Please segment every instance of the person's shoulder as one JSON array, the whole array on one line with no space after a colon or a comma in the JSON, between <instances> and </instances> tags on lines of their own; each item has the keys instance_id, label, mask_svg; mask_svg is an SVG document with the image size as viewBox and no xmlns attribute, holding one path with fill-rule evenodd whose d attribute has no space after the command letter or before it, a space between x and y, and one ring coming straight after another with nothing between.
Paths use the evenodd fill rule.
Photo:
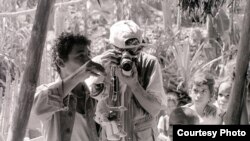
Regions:
<instances>
[{"instance_id":1,"label":"person's shoulder","mask_svg":"<svg viewBox=\"0 0 250 141\"><path fill-rule=\"evenodd\" d=\"M159 117L159 121L163 121L164 117L163 115Z\"/></svg>"},{"instance_id":2,"label":"person's shoulder","mask_svg":"<svg viewBox=\"0 0 250 141\"><path fill-rule=\"evenodd\" d=\"M163 118L166 120L169 120L169 115L165 115Z\"/></svg>"}]
</instances>

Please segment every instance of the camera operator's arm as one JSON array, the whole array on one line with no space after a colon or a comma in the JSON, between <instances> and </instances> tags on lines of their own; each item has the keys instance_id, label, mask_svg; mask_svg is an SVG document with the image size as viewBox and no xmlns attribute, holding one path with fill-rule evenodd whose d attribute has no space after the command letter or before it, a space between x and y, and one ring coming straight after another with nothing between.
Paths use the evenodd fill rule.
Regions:
<instances>
[{"instance_id":1,"label":"camera operator's arm","mask_svg":"<svg viewBox=\"0 0 250 141\"><path fill-rule=\"evenodd\" d=\"M62 110L63 106L63 99L66 95L70 93L70 91L74 88L80 83L84 81L85 79L91 75L98 75L99 73L104 74L104 68L99 64L89 61L77 70L71 75L67 77L60 81L58 81L49 85L43 85L37 88L34 101L33 104L33 110L32 110L37 117L38 115L38 119L45 120L53 115L52 114L60 110Z\"/></svg>"},{"instance_id":2,"label":"camera operator's arm","mask_svg":"<svg viewBox=\"0 0 250 141\"><path fill-rule=\"evenodd\" d=\"M163 88L162 77L159 63L157 62L154 67L153 73L152 73L149 84L148 85L146 90L142 87L138 80L137 68L133 64L133 75L130 77L124 76L122 73L121 69L118 69L117 74L120 80L127 84L131 89L137 99L143 108L151 114L151 115L156 116L159 111L160 111L161 105L161 100L163 97L164 92Z\"/></svg>"}]
</instances>

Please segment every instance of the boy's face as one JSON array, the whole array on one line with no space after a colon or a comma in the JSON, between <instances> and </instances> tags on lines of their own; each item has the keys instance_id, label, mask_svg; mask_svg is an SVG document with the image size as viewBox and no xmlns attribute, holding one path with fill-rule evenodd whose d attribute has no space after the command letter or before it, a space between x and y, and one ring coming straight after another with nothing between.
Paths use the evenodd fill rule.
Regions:
<instances>
[{"instance_id":1,"label":"boy's face","mask_svg":"<svg viewBox=\"0 0 250 141\"><path fill-rule=\"evenodd\" d=\"M230 93L231 91L231 84L229 83L222 83L219 88L218 96L217 101L218 105L221 109L226 110L228 105Z\"/></svg>"},{"instance_id":2,"label":"boy's face","mask_svg":"<svg viewBox=\"0 0 250 141\"><path fill-rule=\"evenodd\" d=\"M71 74L79 68L88 61L90 60L89 56L89 52L87 47L86 46L78 45L74 45L72 50L69 54L68 56L68 60L64 62L64 68L63 70L65 74L69 75Z\"/></svg>"},{"instance_id":3,"label":"boy's face","mask_svg":"<svg viewBox=\"0 0 250 141\"><path fill-rule=\"evenodd\" d=\"M196 104L200 104L205 105L209 102L210 98L210 93L209 89L207 85L201 84L200 85L194 84L191 90L191 94L190 95L192 99L192 101Z\"/></svg>"}]
</instances>

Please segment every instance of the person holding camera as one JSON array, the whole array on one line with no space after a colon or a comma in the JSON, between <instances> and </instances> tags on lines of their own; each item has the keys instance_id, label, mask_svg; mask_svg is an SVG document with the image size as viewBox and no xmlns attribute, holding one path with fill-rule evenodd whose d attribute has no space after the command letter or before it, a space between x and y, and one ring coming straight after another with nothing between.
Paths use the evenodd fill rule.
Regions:
<instances>
[{"instance_id":1,"label":"person holding camera","mask_svg":"<svg viewBox=\"0 0 250 141\"><path fill-rule=\"evenodd\" d=\"M53 64L60 76L60 79L55 82L48 84L41 85L37 88L35 96L33 105L32 114L41 121L42 125L42 133L46 141L99 141L98 130L95 122L93 119L96 104L95 100L89 97L89 91L84 81L87 78L92 75L94 76L105 75L105 70L101 65L94 62L90 60L89 56L90 52L88 48L89 48L90 44L90 40L84 36L79 34L75 35L70 33L62 33L56 41L56 43L52 49L52 54Z\"/></svg>"},{"instance_id":2,"label":"person holding camera","mask_svg":"<svg viewBox=\"0 0 250 141\"><path fill-rule=\"evenodd\" d=\"M120 92L118 95L121 99L120 105L116 106L124 106L127 110L120 114L121 125L127 135L126 134L125 140L136 141L155 141L157 137L157 123L156 118L162 106L162 98L164 94L162 75L160 65L156 57L145 53L142 50L145 45L142 38L142 32L137 24L130 20L123 20L111 25L110 32L109 42L113 48L106 51L100 55L93 58L93 60L103 65L105 69L107 76L97 79L92 77L87 79L86 80L92 95L98 95L98 93L108 93L112 95L116 95L116 92ZM119 90L111 92L109 87L113 88L118 86ZM113 85L114 79L114 75L119 81L119 83L115 83L116 86ZM111 110L110 113L105 115L112 121ZM112 101L118 97L111 97L106 101Z\"/></svg>"}]
</instances>

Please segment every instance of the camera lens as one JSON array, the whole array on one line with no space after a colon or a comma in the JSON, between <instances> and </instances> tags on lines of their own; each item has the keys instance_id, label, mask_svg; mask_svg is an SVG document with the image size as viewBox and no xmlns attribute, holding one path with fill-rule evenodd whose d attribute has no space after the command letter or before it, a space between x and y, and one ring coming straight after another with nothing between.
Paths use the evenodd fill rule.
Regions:
<instances>
[{"instance_id":1,"label":"camera lens","mask_svg":"<svg viewBox=\"0 0 250 141\"><path fill-rule=\"evenodd\" d=\"M132 69L132 61L128 59L123 59L122 63L121 64L122 69L125 71L131 71Z\"/></svg>"},{"instance_id":2,"label":"camera lens","mask_svg":"<svg viewBox=\"0 0 250 141\"><path fill-rule=\"evenodd\" d=\"M124 51L126 52L123 52L120 65L122 66L120 67L124 70L122 71L131 71L132 69L133 62L132 61L132 56L128 53L130 52Z\"/></svg>"}]
</instances>

